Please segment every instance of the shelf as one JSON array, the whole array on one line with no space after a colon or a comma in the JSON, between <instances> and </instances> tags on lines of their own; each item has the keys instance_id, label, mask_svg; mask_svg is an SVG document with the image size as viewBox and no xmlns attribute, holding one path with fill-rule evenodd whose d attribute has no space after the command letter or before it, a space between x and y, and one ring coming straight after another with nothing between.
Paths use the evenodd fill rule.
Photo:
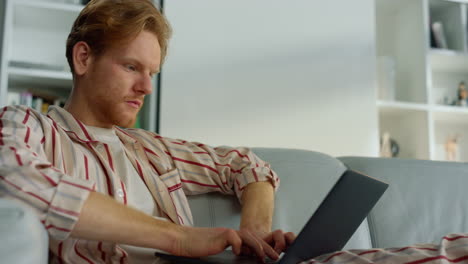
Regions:
<instances>
[{"instance_id":1,"label":"shelf","mask_svg":"<svg viewBox=\"0 0 468 264\"><path fill-rule=\"evenodd\" d=\"M69 32L74 21L83 8L81 5L62 3L47 1L26 1L23 0L19 1L15 1L13 7L14 12L13 21L14 27L32 28L39 29L42 31L46 30L50 31Z\"/></svg>"},{"instance_id":2,"label":"shelf","mask_svg":"<svg viewBox=\"0 0 468 264\"><path fill-rule=\"evenodd\" d=\"M378 102L377 100L377 105L381 114L392 115L402 115L407 114L410 112L422 112L427 111L429 110L429 106L425 104L415 103L402 102L396 101L383 101L379 100Z\"/></svg>"},{"instance_id":3,"label":"shelf","mask_svg":"<svg viewBox=\"0 0 468 264\"><path fill-rule=\"evenodd\" d=\"M26 68L10 67L8 69L8 74L13 85L14 84L26 84L31 83L37 85L49 85L53 87L71 88L72 84L72 75L70 72L46 70Z\"/></svg>"},{"instance_id":4,"label":"shelf","mask_svg":"<svg viewBox=\"0 0 468 264\"><path fill-rule=\"evenodd\" d=\"M431 48L430 50L430 54L445 56L460 56L467 55L467 53L459 51L448 49L435 48Z\"/></svg>"},{"instance_id":5,"label":"shelf","mask_svg":"<svg viewBox=\"0 0 468 264\"><path fill-rule=\"evenodd\" d=\"M433 155L433 159L440 160L446 160L445 144L450 137L459 136L458 145L458 156L460 161L468 162L468 107L452 106L445 106L439 105L434 107L434 112L433 116L435 121L434 125L435 145L435 151Z\"/></svg>"},{"instance_id":6,"label":"shelf","mask_svg":"<svg viewBox=\"0 0 468 264\"><path fill-rule=\"evenodd\" d=\"M431 66L432 70L440 72L453 72L458 73L462 72L464 73L468 73L468 53L451 50L439 49L432 49L429 53L429 59Z\"/></svg>"},{"instance_id":7,"label":"shelf","mask_svg":"<svg viewBox=\"0 0 468 264\"><path fill-rule=\"evenodd\" d=\"M440 22L443 29L443 33L447 47L450 49L459 51L463 52L465 49L466 36L465 31L466 30L462 23L464 15L465 9L464 5L456 1L429 0L429 11L430 23L435 22Z\"/></svg>"},{"instance_id":8,"label":"shelf","mask_svg":"<svg viewBox=\"0 0 468 264\"><path fill-rule=\"evenodd\" d=\"M391 101L376 101L379 109L379 130L381 135L384 133L389 133L392 139L396 140L400 146L400 153L398 157L403 158L429 159L428 138L428 133L426 128L428 127L428 112L429 106L425 104Z\"/></svg>"},{"instance_id":9,"label":"shelf","mask_svg":"<svg viewBox=\"0 0 468 264\"><path fill-rule=\"evenodd\" d=\"M434 120L441 123L448 123L453 124L464 125L468 126L468 107L450 106L446 106L438 105L433 107L433 112Z\"/></svg>"},{"instance_id":10,"label":"shelf","mask_svg":"<svg viewBox=\"0 0 468 264\"><path fill-rule=\"evenodd\" d=\"M34 8L49 9L63 11L76 13L78 14L82 10L84 6L82 5L66 3L55 2L51 1L31 1L21 0L18 0L14 1L14 5L21 6Z\"/></svg>"},{"instance_id":11,"label":"shelf","mask_svg":"<svg viewBox=\"0 0 468 264\"><path fill-rule=\"evenodd\" d=\"M408 115L412 113L418 113L427 111L431 110L434 115L434 120L440 122L449 123L466 124L468 127L468 107L451 106L437 105L431 105L412 103L401 102L387 101L377 101L377 105L381 114L396 116L401 115Z\"/></svg>"}]
</instances>

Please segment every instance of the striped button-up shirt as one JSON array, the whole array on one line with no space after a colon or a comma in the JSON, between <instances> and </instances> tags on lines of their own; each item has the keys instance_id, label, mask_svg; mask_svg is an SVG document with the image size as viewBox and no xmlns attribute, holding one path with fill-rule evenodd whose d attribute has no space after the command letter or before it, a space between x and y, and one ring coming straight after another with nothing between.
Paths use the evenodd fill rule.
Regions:
<instances>
[{"instance_id":1,"label":"striped button-up shirt","mask_svg":"<svg viewBox=\"0 0 468 264\"><path fill-rule=\"evenodd\" d=\"M82 207L90 192L94 191L106 194L127 205L127 193L125 182L116 172L112 153L107 144L98 141L87 127L65 110L57 107L51 107L47 115L40 114L32 109L20 106L9 106L0 110L0 197L20 201L35 211L49 234L53 263L128 263L127 253L115 243L70 238L70 233L77 221ZM193 220L186 196L215 191L235 195L240 198L246 185L253 182L268 181L277 189L279 182L278 176L270 169L269 164L261 160L247 148L230 148L226 147L212 148L207 145L162 137L157 134L139 129L123 129L115 127L116 133L123 144L126 155L151 193L159 209L154 216L164 218L181 225L193 225Z\"/></svg>"}]
</instances>

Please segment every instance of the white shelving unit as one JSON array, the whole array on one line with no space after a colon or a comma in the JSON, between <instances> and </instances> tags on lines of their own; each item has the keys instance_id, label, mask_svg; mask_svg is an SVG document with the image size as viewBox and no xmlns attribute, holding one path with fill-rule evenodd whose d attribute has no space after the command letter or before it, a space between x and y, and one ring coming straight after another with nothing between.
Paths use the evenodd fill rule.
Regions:
<instances>
[{"instance_id":1,"label":"white shelving unit","mask_svg":"<svg viewBox=\"0 0 468 264\"><path fill-rule=\"evenodd\" d=\"M65 42L73 22L83 7L83 5L71 4L50 0L7 0L2 3L5 11L3 26L2 51L0 74L0 105L7 105L7 94L12 91L33 91L63 97L67 96L71 89L72 83L72 77L65 56Z\"/></svg>"},{"instance_id":2,"label":"white shelving unit","mask_svg":"<svg viewBox=\"0 0 468 264\"><path fill-rule=\"evenodd\" d=\"M20 92L24 91L62 97L67 97L71 90L72 84L72 76L65 56L66 40L75 19L82 9L84 5L68 3L62 0L2 0L0 4L0 13L4 13L0 22L2 32L0 46L1 50L0 57L0 107L7 105L8 92ZM157 101L156 94L146 96L144 108L141 113L141 127L155 132L156 126L156 107Z\"/></svg>"},{"instance_id":3,"label":"white shelving unit","mask_svg":"<svg viewBox=\"0 0 468 264\"><path fill-rule=\"evenodd\" d=\"M398 142L401 152L399 157L408 158L440 160L446 160L445 146L447 138L458 135L458 156L460 161L468 162L468 107L450 105L456 98L459 83L463 81L468 88L468 27L467 23L468 11L468 1L460 0L376 0L377 50L378 56L392 57L395 62L395 98L378 100L380 133L389 132L392 138ZM441 22L444 28L448 49L442 49L431 46L431 24L436 21Z\"/></svg>"}]
</instances>

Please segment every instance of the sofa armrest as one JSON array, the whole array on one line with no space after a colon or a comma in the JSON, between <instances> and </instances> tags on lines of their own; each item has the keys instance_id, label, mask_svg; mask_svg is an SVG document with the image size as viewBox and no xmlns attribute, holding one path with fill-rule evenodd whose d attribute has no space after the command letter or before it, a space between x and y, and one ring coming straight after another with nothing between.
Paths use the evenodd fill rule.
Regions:
<instances>
[{"instance_id":1,"label":"sofa armrest","mask_svg":"<svg viewBox=\"0 0 468 264\"><path fill-rule=\"evenodd\" d=\"M45 264L48 260L48 236L46 231L35 214L30 209L19 204L18 202L1 198L0 201L0 254L2 263L28 264L33 263Z\"/></svg>"}]
</instances>

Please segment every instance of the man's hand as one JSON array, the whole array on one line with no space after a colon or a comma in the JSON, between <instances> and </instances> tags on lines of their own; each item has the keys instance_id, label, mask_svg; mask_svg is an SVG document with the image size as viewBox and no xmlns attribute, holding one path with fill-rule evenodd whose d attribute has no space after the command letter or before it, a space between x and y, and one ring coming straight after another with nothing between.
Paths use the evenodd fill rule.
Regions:
<instances>
[{"instance_id":1,"label":"man's hand","mask_svg":"<svg viewBox=\"0 0 468 264\"><path fill-rule=\"evenodd\" d=\"M273 248L278 255L286 251L288 247L292 244L296 237L295 233L289 232L285 233L281 230L276 230L272 232L266 232L259 229L243 228L239 232L244 234L248 234L251 236L255 237L256 240L260 240L264 243L268 244L269 248ZM253 253L257 254L247 247L242 247L242 254L251 255Z\"/></svg>"},{"instance_id":2,"label":"man's hand","mask_svg":"<svg viewBox=\"0 0 468 264\"><path fill-rule=\"evenodd\" d=\"M266 241L255 233L245 230L236 231L236 230L225 228L202 228L186 227L180 226L180 233L181 235L175 242L170 253L176 255L190 257L200 257L217 254L225 250L228 246L232 246L233 253L239 256L242 252L241 249L244 248L250 253L255 254L258 258L262 260L267 256L272 259L278 259L279 255Z\"/></svg>"}]
</instances>

